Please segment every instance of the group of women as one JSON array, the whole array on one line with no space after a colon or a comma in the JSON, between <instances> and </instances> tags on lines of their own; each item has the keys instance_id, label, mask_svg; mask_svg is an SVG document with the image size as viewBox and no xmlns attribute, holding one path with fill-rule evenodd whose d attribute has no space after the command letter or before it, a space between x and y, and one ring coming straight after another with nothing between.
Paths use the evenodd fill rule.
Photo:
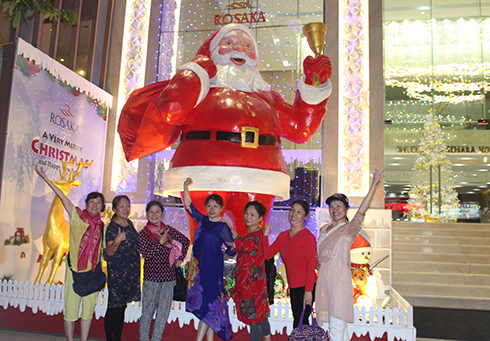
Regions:
<instances>
[{"instance_id":1,"label":"group of women","mask_svg":"<svg viewBox=\"0 0 490 341\"><path fill-rule=\"evenodd\" d=\"M223 209L223 200L219 195L213 194L207 197L205 201L206 215L198 211L193 205L188 186L194 182L189 177L184 183L184 204L191 217L199 223L195 233L193 251L189 266L188 291L186 301L186 310L197 316L200 320L196 340L203 341L205 336L207 341L214 341L214 333L224 340L232 339L232 335L223 277L223 269L224 265L222 245L227 245L225 253L231 256L237 254L237 269L235 284L235 301L238 319L246 324L250 325L250 340L270 340L270 327L268 319L269 313L263 244L263 234L261 225L266 214L266 208L260 203L256 201L249 202L245 207L244 220L248 230L245 236L239 236L232 228L230 221L221 217Z\"/></svg>"},{"instance_id":2,"label":"group of women","mask_svg":"<svg viewBox=\"0 0 490 341\"><path fill-rule=\"evenodd\" d=\"M86 209L82 210L74 205L66 196L47 176L41 167L36 166L35 170L61 200L69 216L70 224L70 247L71 271L65 271L65 308L64 321L65 333L68 341L73 341L75 323L79 318L79 309L82 304L80 341L84 341L88 339L98 291L82 297L73 290L73 272L89 272L99 266L104 252L107 262L107 284L109 295L104 323L107 340L120 341L124 323L125 310L128 303L142 300L142 313L139 325L139 340L150 340L150 329L154 314L156 314L151 341L161 340L164 332L171 307L173 291L176 281L175 268L181 265L185 258L190 243L187 237L174 228L163 223L163 205L157 201L150 201L146 207L148 221L144 228L138 233L130 219L130 199L124 195L118 195L112 200L113 217L105 230L100 214L105 211L103 194L96 192L90 193L86 199ZM140 254L144 257L143 296L140 287Z\"/></svg>"},{"instance_id":3,"label":"group of women","mask_svg":"<svg viewBox=\"0 0 490 341\"><path fill-rule=\"evenodd\" d=\"M332 221L320 229L317 242L313 234L304 225L309 213L309 206L303 201L295 201L291 206L289 217L291 229L283 232L277 237L273 244L269 245L268 235L271 228L268 223L264 229L264 243L265 257L269 258L279 252L284 262L289 283L291 307L293 312L294 328L299 325L302 312L304 310L303 324L307 324L313 302L315 302L318 325L328 322L329 326L329 336L331 341L346 341L350 340L347 328L347 323L352 323L354 318L353 307L352 283L350 265L350 247L360 229L365 214L370 205L376 189L381 180L383 173L376 170L373 174L373 180L368 192L351 222L347 217L347 211L349 207L349 200L344 194L336 193L326 199ZM318 269L318 279L314 271Z\"/></svg>"},{"instance_id":4,"label":"group of women","mask_svg":"<svg viewBox=\"0 0 490 341\"><path fill-rule=\"evenodd\" d=\"M124 312L128 302L141 300L142 312L139 324L139 339L143 341L150 340L150 329L154 314L156 313L155 321L151 341L161 340L164 332L171 307L173 295L173 289L176 283L175 268L180 266L185 259L189 245L189 239L184 235L174 228L162 222L164 209L162 204L157 201L150 201L146 207L148 221L144 228L138 233L129 219L130 209L130 199L124 195L118 195L112 201L114 214L107 228L105 253L107 257L108 271L108 286L109 294L108 307L104 321L107 340L120 341L124 321ZM143 295L140 294L140 254L144 258L143 287Z\"/></svg>"},{"instance_id":5,"label":"group of women","mask_svg":"<svg viewBox=\"0 0 490 341\"><path fill-rule=\"evenodd\" d=\"M223 200L217 193L207 196L205 203L206 215L196 209L192 202L189 187L193 182L189 177L184 183L183 201L188 214L198 223L193 242L193 250L188 266L186 309L199 319L196 341L213 341L215 332L221 339L232 339L232 334L223 279L224 252L229 255L237 255L237 267L235 291L235 302L239 320L250 326L250 340L270 340L269 310L264 262L279 253L286 267L295 328L299 325L301 315L304 309L303 324L307 324L312 305L315 300L318 324L329 322L329 336L332 341L348 341L347 323L353 322L353 304L350 265L350 246L357 233L383 174L376 170L368 193L351 222L347 217L349 202L345 195L337 193L326 199L332 222L320 229L317 242L313 233L304 226L309 214L309 205L301 200L293 201L289 213L290 230L282 231L271 246L269 241L270 223L264 225L267 209L258 201L249 202L244 209L244 220L248 230L245 236L237 235L230 220L222 218ZM163 223L163 205L157 201L148 202L146 209L148 222L138 234L130 219L130 199L124 195L116 196L112 202L114 215L105 233L99 214L104 211L104 199L102 193L94 192L87 195L85 211L73 205L63 192L50 181L42 169L36 166L36 171L60 198L71 220L70 251L73 271L93 271L102 258L101 246L105 243L105 254L108 266L108 307L104 321L107 340L120 340L124 322L124 315L127 303L141 300L140 283L140 253L144 259L144 275L141 317L139 327L140 340L149 340L151 322L156 311L152 341L161 340L170 311L175 281L175 268L181 265L187 254L189 239L177 230ZM80 298L72 287L73 280L71 271L67 271L65 281L65 331L68 341L73 340L75 322L78 318L79 305L82 300L81 341L88 339L97 292Z\"/></svg>"},{"instance_id":6,"label":"group of women","mask_svg":"<svg viewBox=\"0 0 490 341\"><path fill-rule=\"evenodd\" d=\"M250 341L270 340L269 308L267 298L264 262L279 253L285 265L289 285L291 306L293 313L293 327L298 327L303 312L303 324L307 324L312 305L316 298L317 317L320 324L329 322L329 333L331 341L345 341L350 340L346 324L353 321L353 302L350 266L350 247L358 232L383 174L376 170L373 174L373 180L368 193L351 221L346 217L349 204L348 198L343 194L337 193L326 199L332 222L320 229L317 243L315 236L304 226L309 214L309 205L301 200L293 201L289 213L290 230L282 231L271 246L269 240L271 224L266 224L262 230L263 220L266 215L266 209L262 204L256 201L249 202L245 207L244 218L248 230L246 236L239 236L233 230L229 221L222 218L223 200L219 195L214 194L207 197L205 204L207 216L200 212L193 206L188 186L194 182L189 177L184 183L184 205L189 213L199 224L195 234L193 254L189 267L189 277L186 309L200 319L196 341L214 340L214 333L228 341L232 336L223 282L223 258L222 245L227 245L226 253L237 255L237 272L235 284L235 301L238 319L246 324L250 325ZM316 269L319 274L317 281Z\"/></svg>"}]
</instances>

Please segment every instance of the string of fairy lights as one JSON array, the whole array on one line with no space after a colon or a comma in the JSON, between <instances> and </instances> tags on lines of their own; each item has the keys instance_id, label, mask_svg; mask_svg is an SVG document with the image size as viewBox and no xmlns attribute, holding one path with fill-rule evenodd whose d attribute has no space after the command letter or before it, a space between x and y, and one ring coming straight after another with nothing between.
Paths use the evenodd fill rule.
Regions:
<instances>
[{"instance_id":1,"label":"string of fairy lights","mask_svg":"<svg viewBox=\"0 0 490 341\"><path fill-rule=\"evenodd\" d=\"M436 103L449 103L454 105L467 102L484 101L486 93L490 90L490 63L487 57L490 52L490 45L483 42L488 41L488 34L490 30L490 19L461 18L456 20L445 19L441 20L434 19L422 21L421 20L396 22L384 22L384 31L385 85L389 88L397 87L405 89L405 95L411 99Z\"/></svg>"}]
</instances>

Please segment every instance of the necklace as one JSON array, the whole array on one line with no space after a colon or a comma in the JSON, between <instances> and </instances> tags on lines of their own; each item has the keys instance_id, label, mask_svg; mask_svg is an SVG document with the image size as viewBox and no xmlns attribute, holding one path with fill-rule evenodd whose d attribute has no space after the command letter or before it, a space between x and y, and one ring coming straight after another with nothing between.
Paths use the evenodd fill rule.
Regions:
<instances>
[{"instance_id":1,"label":"necklace","mask_svg":"<svg viewBox=\"0 0 490 341\"><path fill-rule=\"evenodd\" d=\"M327 236L338 229L339 228L345 224L346 224L346 221L339 223L334 223L330 225L332 227L330 228L327 227L325 230L325 236Z\"/></svg>"}]
</instances>

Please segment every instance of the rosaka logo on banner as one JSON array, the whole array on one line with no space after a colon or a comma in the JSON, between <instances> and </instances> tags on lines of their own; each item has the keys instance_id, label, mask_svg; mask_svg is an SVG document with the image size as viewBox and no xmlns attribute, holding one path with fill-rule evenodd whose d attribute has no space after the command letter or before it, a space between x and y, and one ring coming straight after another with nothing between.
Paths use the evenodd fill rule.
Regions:
<instances>
[{"instance_id":1,"label":"rosaka logo on banner","mask_svg":"<svg viewBox=\"0 0 490 341\"><path fill-rule=\"evenodd\" d=\"M59 108L60 113L55 113L51 112L49 122L55 126L69 131L78 135L80 135L79 124L74 120L75 116L71 112L70 106L66 103L64 108Z\"/></svg>"},{"instance_id":2,"label":"rosaka logo on banner","mask_svg":"<svg viewBox=\"0 0 490 341\"><path fill-rule=\"evenodd\" d=\"M265 16L264 12L255 10L255 8L251 5L249 1L235 1L225 7L225 10L232 11L237 11L245 9L250 9L250 12L246 12L222 14L215 14L214 19L214 25L225 25L233 23L243 23L241 24L249 23L253 23L266 22Z\"/></svg>"}]
</instances>

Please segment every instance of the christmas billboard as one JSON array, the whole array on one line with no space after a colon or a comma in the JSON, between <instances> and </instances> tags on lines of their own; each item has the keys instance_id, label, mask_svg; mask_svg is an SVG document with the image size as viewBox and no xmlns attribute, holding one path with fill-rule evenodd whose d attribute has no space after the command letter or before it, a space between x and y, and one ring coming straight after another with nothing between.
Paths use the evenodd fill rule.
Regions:
<instances>
[{"instance_id":1,"label":"christmas billboard","mask_svg":"<svg viewBox=\"0 0 490 341\"><path fill-rule=\"evenodd\" d=\"M84 198L90 191L102 191L102 185L108 110L113 97L19 38L17 45L16 60L13 75L0 203L0 279L11 279L25 281L56 282L63 281L65 266L58 268L66 255L70 225L66 222L67 216L60 202L34 170L35 165L41 166L57 186L64 191L75 205L85 207Z\"/></svg>"}]
</instances>

